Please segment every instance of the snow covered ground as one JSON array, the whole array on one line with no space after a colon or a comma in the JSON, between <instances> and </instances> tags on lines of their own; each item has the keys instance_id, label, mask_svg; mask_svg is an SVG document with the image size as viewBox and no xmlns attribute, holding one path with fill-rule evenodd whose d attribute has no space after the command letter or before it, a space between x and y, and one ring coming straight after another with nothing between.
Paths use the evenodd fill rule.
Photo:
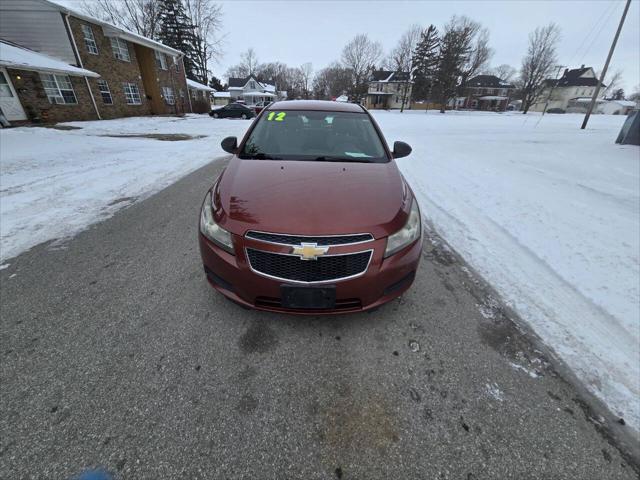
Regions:
<instances>
[{"instance_id":1,"label":"snow covered ground","mask_svg":"<svg viewBox=\"0 0 640 480\"><path fill-rule=\"evenodd\" d=\"M114 212L136 200L146 197L224 153L219 145L222 138L231 135L243 135L250 122L241 120L214 120L205 115L190 115L184 118L166 117L140 117L102 121L72 122L63 125L82 127L77 130L63 131L46 128L17 128L0 131L0 260L10 258L39 243L56 238L63 238L76 233L90 224L111 216ZM129 135L134 134L184 134L205 137L182 141L164 141L146 138L112 138L103 135Z\"/></svg>"},{"instance_id":2,"label":"snow covered ground","mask_svg":"<svg viewBox=\"0 0 640 480\"><path fill-rule=\"evenodd\" d=\"M536 115L448 112L445 116L434 112L374 112L389 142L405 140L415 148L412 155L397 162L421 201L422 212L446 240L484 276L595 393L637 430L640 424L640 149L632 146L617 146L613 142L625 117L599 115L592 117L588 131L579 131L580 115ZM219 141L227 135L242 135L251 121L217 120L195 115L184 118L138 118L66 124L80 126L80 130L63 131L41 128L20 128L0 131L0 258L8 259L41 242L74 234L91 223L105 218L136 199L142 199L223 153ZM163 141L146 138L108 138L101 135L167 133L207 137L184 141Z\"/></svg>"},{"instance_id":3,"label":"snow covered ground","mask_svg":"<svg viewBox=\"0 0 640 480\"><path fill-rule=\"evenodd\" d=\"M435 226L441 235L484 276L576 373L590 389L637 430L640 424L640 149L636 146L621 146L613 144L625 117L592 115L588 131L579 130L581 115L535 115L450 112L444 115L434 112L378 112L374 113L388 141L403 140L414 146L413 155L397 161L421 202L422 212Z\"/></svg>"}]
</instances>

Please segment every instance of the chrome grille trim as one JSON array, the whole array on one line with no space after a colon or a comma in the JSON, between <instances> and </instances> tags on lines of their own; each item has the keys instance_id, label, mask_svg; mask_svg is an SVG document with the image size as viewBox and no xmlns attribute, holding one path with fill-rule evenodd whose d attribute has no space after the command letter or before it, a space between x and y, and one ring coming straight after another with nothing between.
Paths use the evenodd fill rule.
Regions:
<instances>
[{"instance_id":1,"label":"chrome grille trim","mask_svg":"<svg viewBox=\"0 0 640 480\"><path fill-rule=\"evenodd\" d=\"M252 248L245 248L245 256L247 264L252 272L258 275L275 280L286 282L306 285L328 283L333 283L353 279L362 276L367 272L373 258L374 249L363 250L356 252L351 252L342 254L324 255L319 258L347 256L368 253L369 255L368 261L364 269L360 272L356 274L342 277L317 281L306 281L289 279L268 274L254 268L251 262L248 252L249 249L270 254L299 258L298 255L265 251ZM300 260L302 262L306 261Z\"/></svg>"},{"instance_id":2,"label":"chrome grille trim","mask_svg":"<svg viewBox=\"0 0 640 480\"><path fill-rule=\"evenodd\" d=\"M374 240L374 236L369 233L344 234L332 235L300 235L277 233L250 230L245 233L245 238L269 244L285 246L299 246L302 242L309 243L315 243L319 246L347 246L361 244L370 242ZM313 242L314 239L331 238L335 238L364 237L368 238L355 242L335 243ZM268 240L259 237L259 235L268 235L280 237L289 237L293 239L287 243Z\"/></svg>"}]
</instances>

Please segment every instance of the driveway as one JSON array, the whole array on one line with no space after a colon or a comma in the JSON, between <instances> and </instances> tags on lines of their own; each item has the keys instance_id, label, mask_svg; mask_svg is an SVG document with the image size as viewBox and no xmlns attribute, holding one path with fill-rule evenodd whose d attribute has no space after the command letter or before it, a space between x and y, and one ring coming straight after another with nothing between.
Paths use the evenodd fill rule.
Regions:
<instances>
[{"instance_id":1,"label":"driveway","mask_svg":"<svg viewBox=\"0 0 640 480\"><path fill-rule=\"evenodd\" d=\"M144 201L134 204L64 243L43 244L12 260L1 272L0 478L70 478L99 467L119 479L334 479L637 479L638 467L625 452L624 427L604 413L593 411L592 401L530 335L516 327L508 310L434 234L429 234L414 287L400 299L373 313L331 318L305 318L246 311L225 300L206 283L197 248L197 221L202 196L225 162L217 160Z\"/></svg>"}]
</instances>

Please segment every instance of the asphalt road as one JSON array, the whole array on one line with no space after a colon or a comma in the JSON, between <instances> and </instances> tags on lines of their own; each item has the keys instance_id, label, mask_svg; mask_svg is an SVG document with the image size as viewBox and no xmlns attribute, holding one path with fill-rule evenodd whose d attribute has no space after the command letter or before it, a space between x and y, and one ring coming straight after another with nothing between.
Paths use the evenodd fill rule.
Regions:
<instances>
[{"instance_id":1,"label":"asphalt road","mask_svg":"<svg viewBox=\"0 0 640 480\"><path fill-rule=\"evenodd\" d=\"M434 235L425 242L424 256L414 287L400 299L373 313L330 318L303 318L246 311L224 299L206 284L196 242L198 209L204 193L224 162L208 165L152 197L135 204L62 245L42 245L10 261L11 266L1 271L0 479L68 479L98 467L120 479L637 479L637 465L620 445L625 427L589 408L591 400L562 373L562 366L539 351L531 337L515 327L507 310Z\"/></svg>"}]
</instances>

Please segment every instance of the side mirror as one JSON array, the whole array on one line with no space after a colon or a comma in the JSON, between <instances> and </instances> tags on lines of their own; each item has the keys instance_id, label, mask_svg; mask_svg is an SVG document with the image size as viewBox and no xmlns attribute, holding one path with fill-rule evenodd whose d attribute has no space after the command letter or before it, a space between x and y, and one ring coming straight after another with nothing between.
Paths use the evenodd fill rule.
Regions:
<instances>
[{"instance_id":1,"label":"side mirror","mask_svg":"<svg viewBox=\"0 0 640 480\"><path fill-rule=\"evenodd\" d=\"M233 136L229 136L222 140L221 145L222 149L226 152L233 154L235 154L238 146L237 143L237 137Z\"/></svg>"},{"instance_id":2,"label":"side mirror","mask_svg":"<svg viewBox=\"0 0 640 480\"><path fill-rule=\"evenodd\" d=\"M404 142L400 141L394 141L393 156L395 159L405 157L409 155L412 151L411 146Z\"/></svg>"}]
</instances>

